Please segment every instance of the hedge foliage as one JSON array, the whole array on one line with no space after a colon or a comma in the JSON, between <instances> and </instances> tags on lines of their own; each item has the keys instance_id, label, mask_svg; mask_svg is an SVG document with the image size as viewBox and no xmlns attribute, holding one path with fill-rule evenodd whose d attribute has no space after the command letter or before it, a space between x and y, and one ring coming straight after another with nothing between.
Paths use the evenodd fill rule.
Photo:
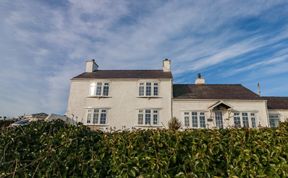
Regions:
<instances>
[{"instance_id":1,"label":"hedge foliage","mask_svg":"<svg viewBox=\"0 0 288 178\"><path fill-rule=\"evenodd\" d=\"M215 176L222 177L288 177L288 123L283 123L279 129L237 129L215 130L189 130L185 131L159 130L141 130L130 132L126 131L113 133L93 132L83 125L71 126L59 121L49 123L41 122L22 127L10 128L0 131L0 177L115 177L211 177Z\"/></svg>"},{"instance_id":2,"label":"hedge foliage","mask_svg":"<svg viewBox=\"0 0 288 178\"><path fill-rule=\"evenodd\" d=\"M6 128L7 127L11 124L17 121L15 120L0 120L0 130Z\"/></svg>"}]
</instances>

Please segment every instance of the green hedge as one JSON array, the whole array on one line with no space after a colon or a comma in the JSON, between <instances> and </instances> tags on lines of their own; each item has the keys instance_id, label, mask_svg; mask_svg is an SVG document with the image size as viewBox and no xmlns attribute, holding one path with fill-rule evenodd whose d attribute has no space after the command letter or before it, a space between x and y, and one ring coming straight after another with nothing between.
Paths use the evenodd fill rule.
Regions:
<instances>
[{"instance_id":1,"label":"green hedge","mask_svg":"<svg viewBox=\"0 0 288 178\"><path fill-rule=\"evenodd\" d=\"M130 132L126 131L110 133L94 132L82 125L74 126L67 125L60 121L55 121L50 123L42 122L23 127L11 128L0 131L0 177L113 177L211 177L215 176L224 177L288 177L288 123L283 123L279 129L244 129L210 130L188 130L183 132L167 130L141 130Z\"/></svg>"},{"instance_id":2,"label":"green hedge","mask_svg":"<svg viewBox=\"0 0 288 178\"><path fill-rule=\"evenodd\" d=\"M11 124L17 121L15 120L0 120L0 129L3 129L7 127Z\"/></svg>"}]
</instances>

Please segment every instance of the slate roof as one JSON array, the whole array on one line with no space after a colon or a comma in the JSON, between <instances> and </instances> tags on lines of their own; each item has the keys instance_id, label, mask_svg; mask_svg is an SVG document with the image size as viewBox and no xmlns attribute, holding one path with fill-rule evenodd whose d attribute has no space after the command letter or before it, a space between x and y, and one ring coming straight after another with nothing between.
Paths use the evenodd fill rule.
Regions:
<instances>
[{"instance_id":1,"label":"slate roof","mask_svg":"<svg viewBox=\"0 0 288 178\"><path fill-rule=\"evenodd\" d=\"M274 97L276 96L272 97L271 96L269 97L261 97L266 100L267 100L267 105L268 109L288 109L288 97Z\"/></svg>"},{"instance_id":2,"label":"slate roof","mask_svg":"<svg viewBox=\"0 0 288 178\"><path fill-rule=\"evenodd\" d=\"M139 79L143 78L147 79L162 78L168 78L168 79L172 78L172 73L170 72L163 72L163 70L98 70L95 72L87 73L85 72L71 79L91 79L96 78L100 79L117 78L134 78Z\"/></svg>"},{"instance_id":3,"label":"slate roof","mask_svg":"<svg viewBox=\"0 0 288 178\"><path fill-rule=\"evenodd\" d=\"M263 99L253 92L240 84L197 84L199 85L193 84L174 84L173 87L173 93L174 99L226 99L230 99L251 100L263 100Z\"/></svg>"}]
</instances>

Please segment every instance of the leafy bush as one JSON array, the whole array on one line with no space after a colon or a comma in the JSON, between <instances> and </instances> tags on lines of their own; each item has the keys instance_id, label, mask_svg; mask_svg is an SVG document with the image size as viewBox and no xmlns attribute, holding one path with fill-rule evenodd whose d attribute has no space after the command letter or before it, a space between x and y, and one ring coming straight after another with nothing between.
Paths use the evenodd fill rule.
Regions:
<instances>
[{"instance_id":1,"label":"leafy bush","mask_svg":"<svg viewBox=\"0 0 288 178\"><path fill-rule=\"evenodd\" d=\"M175 117L173 117L168 123L168 125L169 129L174 130L179 130L181 127L181 122Z\"/></svg>"},{"instance_id":2,"label":"leafy bush","mask_svg":"<svg viewBox=\"0 0 288 178\"><path fill-rule=\"evenodd\" d=\"M0 177L94 177L211 177L215 176L226 177L238 176L243 177L288 177L288 146L287 142L288 136L288 123L282 123L278 129L244 129L210 130L188 130L183 132L170 130L139 130L131 132L126 131L113 133L93 132L83 125L75 126L67 125L60 121L54 121L50 123L42 122L36 123L23 127L11 128L0 131Z\"/></svg>"},{"instance_id":3,"label":"leafy bush","mask_svg":"<svg viewBox=\"0 0 288 178\"><path fill-rule=\"evenodd\" d=\"M3 129L7 127L11 124L15 122L15 120L0 120L0 129Z\"/></svg>"}]
</instances>

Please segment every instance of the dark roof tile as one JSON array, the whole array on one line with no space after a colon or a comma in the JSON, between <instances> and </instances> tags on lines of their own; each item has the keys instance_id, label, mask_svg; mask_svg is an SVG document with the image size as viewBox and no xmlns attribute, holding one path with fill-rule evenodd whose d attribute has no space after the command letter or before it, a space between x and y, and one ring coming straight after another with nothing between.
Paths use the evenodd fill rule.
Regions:
<instances>
[{"instance_id":1,"label":"dark roof tile","mask_svg":"<svg viewBox=\"0 0 288 178\"><path fill-rule=\"evenodd\" d=\"M267 100L267 105L268 109L288 109L288 97L274 97L276 96L272 97L271 96L269 97L261 97L266 100Z\"/></svg>"},{"instance_id":2,"label":"dark roof tile","mask_svg":"<svg viewBox=\"0 0 288 178\"><path fill-rule=\"evenodd\" d=\"M256 94L250 90L246 88L240 84L202 84L204 85L198 84L200 85L192 84L174 84L173 87L173 95L175 99L230 99L251 100L261 100L261 97L260 97Z\"/></svg>"},{"instance_id":3,"label":"dark roof tile","mask_svg":"<svg viewBox=\"0 0 288 178\"><path fill-rule=\"evenodd\" d=\"M86 79L97 78L101 79L112 78L148 78L146 79L153 78L172 78L172 73L170 72L164 72L161 70L97 70L96 72L88 73L83 73L73 78L74 79Z\"/></svg>"}]
</instances>

